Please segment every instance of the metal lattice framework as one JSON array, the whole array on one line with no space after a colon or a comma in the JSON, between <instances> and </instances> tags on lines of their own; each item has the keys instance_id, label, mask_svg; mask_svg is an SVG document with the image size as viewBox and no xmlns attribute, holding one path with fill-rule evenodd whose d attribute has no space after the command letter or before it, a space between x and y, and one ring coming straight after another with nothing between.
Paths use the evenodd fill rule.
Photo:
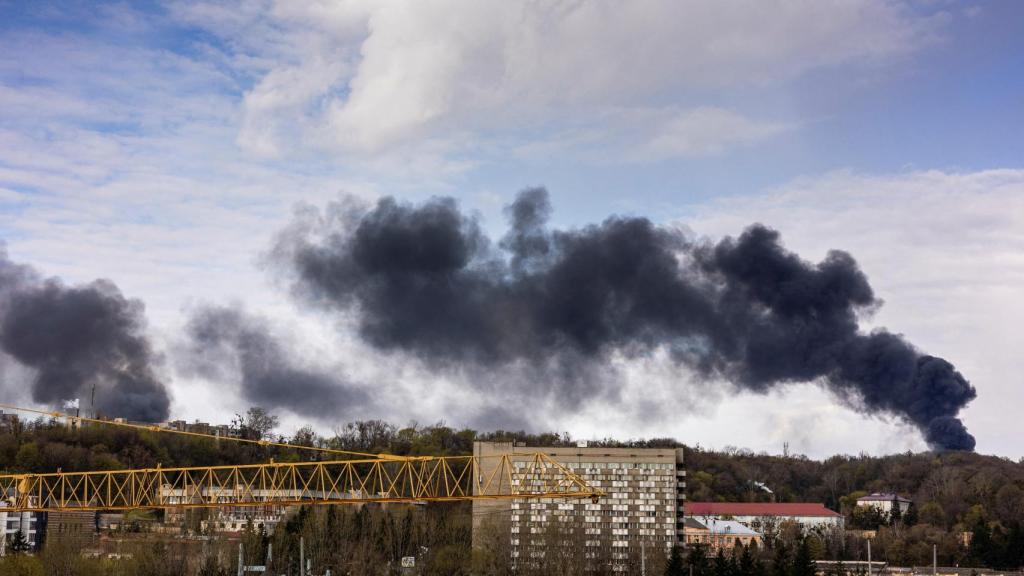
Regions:
<instances>
[{"instance_id":1,"label":"metal lattice framework","mask_svg":"<svg viewBox=\"0 0 1024 576\"><path fill-rule=\"evenodd\" d=\"M7 499L6 511L128 510L144 508L193 508L312 504L357 504L373 502L409 503L485 499L600 498L603 492L590 486L573 472L541 452L525 457L517 454L515 463L507 456L485 458L474 456L383 458L182 468L160 468L62 473L0 475L0 494Z\"/></svg>"}]
</instances>

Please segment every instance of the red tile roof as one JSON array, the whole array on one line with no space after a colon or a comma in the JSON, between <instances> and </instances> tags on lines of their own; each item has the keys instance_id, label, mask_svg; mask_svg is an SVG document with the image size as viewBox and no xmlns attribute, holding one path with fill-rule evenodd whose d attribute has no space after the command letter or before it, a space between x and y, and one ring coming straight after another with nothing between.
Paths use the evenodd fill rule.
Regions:
<instances>
[{"instance_id":1,"label":"red tile roof","mask_svg":"<svg viewBox=\"0 0 1024 576\"><path fill-rule=\"evenodd\" d=\"M823 505L818 503L749 503L727 502L686 502L684 506L686 515L701 516L802 516L825 517L840 517L840 514L827 508Z\"/></svg>"}]
</instances>

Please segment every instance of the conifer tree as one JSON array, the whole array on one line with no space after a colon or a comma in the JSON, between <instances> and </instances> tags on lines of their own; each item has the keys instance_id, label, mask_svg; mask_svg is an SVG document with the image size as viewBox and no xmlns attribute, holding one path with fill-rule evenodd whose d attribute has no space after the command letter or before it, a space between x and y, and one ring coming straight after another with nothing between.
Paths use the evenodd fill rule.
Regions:
<instances>
[{"instance_id":1,"label":"conifer tree","mask_svg":"<svg viewBox=\"0 0 1024 576\"><path fill-rule=\"evenodd\" d=\"M22 530L19 530L12 535L8 545L8 549L11 553L16 554L25 553L31 549L31 545L27 540Z\"/></svg>"},{"instance_id":2,"label":"conifer tree","mask_svg":"<svg viewBox=\"0 0 1024 576\"><path fill-rule=\"evenodd\" d=\"M754 559L749 546L743 546L742 551L739 558L738 571L741 576L756 576L755 571Z\"/></svg>"},{"instance_id":3,"label":"conifer tree","mask_svg":"<svg viewBox=\"0 0 1024 576\"><path fill-rule=\"evenodd\" d=\"M670 555L664 572L665 576L684 576L688 573L684 564L680 545L677 544L672 547Z\"/></svg>"},{"instance_id":4,"label":"conifer tree","mask_svg":"<svg viewBox=\"0 0 1024 576\"><path fill-rule=\"evenodd\" d=\"M792 576L815 576L816 570L816 565L811 553L810 538L805 536L800 541L793 559Z\"/></svg>"},{"instance_id":5,"label":"conifer tree","mask_svg":"<svg viewBox=\"0 0 1024 576\"><path fill-rule=\"evenodd\" d=\"M775 546L775 551L772 563L771 576L791 576L792 570L792 566L788 547L785 543L780 541Z\"/></svg>"},{"instance_id":6,"label":"conifer tree","mask_svg":"<svg viewBox=\"0 0 1024 576\"><path fill-rule=\"evenodd\" d=\"M710 572L709 562L707 556L705 546L701 545L694 545L689 551L687 558L687 566L692 572L692 576L708 576Z\"/></svg>"}]
</instances>

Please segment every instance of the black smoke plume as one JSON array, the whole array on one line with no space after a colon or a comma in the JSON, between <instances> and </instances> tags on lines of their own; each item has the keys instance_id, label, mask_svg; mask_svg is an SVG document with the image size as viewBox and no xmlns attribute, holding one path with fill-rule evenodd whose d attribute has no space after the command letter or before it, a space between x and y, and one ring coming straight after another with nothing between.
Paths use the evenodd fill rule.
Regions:
<instances>
[{"instance_id":1,"label":"black smoke plume","mask_svg":"<svg viewBox=\"0 0 1024 576\"><path fill-rule=\"evenodd\" d=\"M265 320L250 314L238 307L224 307L206 306L195 311L187 325L188 349L181 357L183 370L216 381L239 380L243 397L254 404L270 409L285 409L300 414L337 418L347 414L355 414L357 409L367 403L367 393L350 384L338 374L296 365L296 355L280 342Z\"/></svg>"},{"instance_id":2,"label":"black smoke plume","mask_svg":"<svg viewBox=\"0 0 1024 576\"><path fill-rule=\"evenodd\" d=\"M892 414L916 426L934 448L972 450L976 443L956 415L977 393L949 362L919 352L901 336L882 330L862 334L857 317L880 306L863 272L849 253L833 251L815 265L782 248L778 233L757 223L738 236L713 243L692 241L677 230L660 227L643 218L611 217L600 224L572 230L552 230L545 225L551 209L544 189L525 190L507 211L512 229L493 247L474 218L461 213L453 199L435 199L414 207L385 197L370 209L336 205L323 214L308 212L279 237L274 254L294 276L297 293L324 306L357 313L362 336L378 348L411 352L429 363L495 367L513 364L561 367L549 384L563 387L557 396L571 404L594 392L590 380L571 377L577 367L599 365L614 351L637 355L664 348L678 361L709 376L723 377L742 388L761 392L785 383L819 381L859 411Z\"/></svg>"},{"instance_id":3,"label":"black smoke plume","mask_svg":"<svg viewBox=\"0 0 1024 576\"><path fill-rule=\"evenodd\" d=\"M145 334L144 307L140 301L125 298L116 286L108 280L98 280L82 286L66 286L55 278L43 279L29 267L12 263L0 245L0 348L11 358L34 372L30 392L33 401L56 406L63 401L79 398L83 407L88 406L95 389L95 409L103 414L150 422L166 420L170 402L166 388L156 375L154 368L158 361Z\"/></svg>"}]
</instances>

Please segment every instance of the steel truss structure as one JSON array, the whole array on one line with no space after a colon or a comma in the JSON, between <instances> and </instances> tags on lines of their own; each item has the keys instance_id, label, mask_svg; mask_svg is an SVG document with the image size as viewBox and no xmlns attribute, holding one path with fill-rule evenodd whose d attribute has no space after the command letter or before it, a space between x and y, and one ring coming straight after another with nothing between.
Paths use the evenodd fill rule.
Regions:
<instances>
[{"instance_id":1,"label":"steel truss structure","mask_svg":"<svg viewBox=\"0 0 1024 576\"><path fill-rule=\"evenodd\" d=\"M0 497L7 499L5 511L67 511L130 510L144 508L197 508L311 504L330 505L359 504L375 502L411 503L489 499L600 498L605 493L590 486L579 476L545 454L535 453L527 462L517 455L515 466L508 456L483 459L475 456L429 457L398 457L181 468L158 468L83 472L0 475Z\"/></svg>"}]
</instances>

